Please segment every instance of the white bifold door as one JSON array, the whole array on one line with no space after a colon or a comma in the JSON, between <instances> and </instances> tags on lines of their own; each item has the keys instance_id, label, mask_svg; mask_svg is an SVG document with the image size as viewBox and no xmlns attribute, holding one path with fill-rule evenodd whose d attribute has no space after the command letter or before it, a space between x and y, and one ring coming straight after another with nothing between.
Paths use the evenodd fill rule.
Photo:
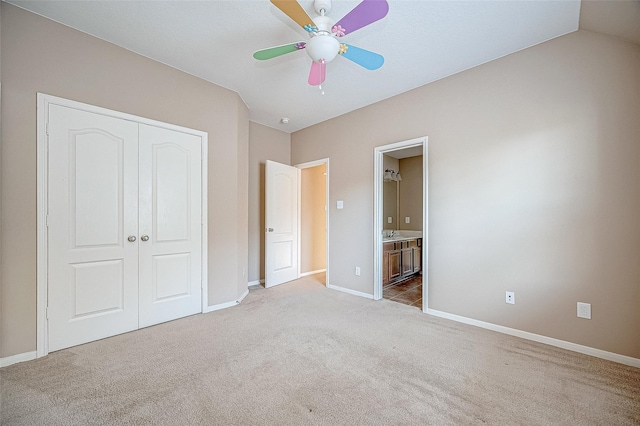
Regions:
<instances>
[{"instance_id":1,"label":"white bifold door","mask_svg":"<svg viewBox=\"0 0 640 426\"><path fill-rule=\"evenodd\" d=\"M47 232L48 332L49 352L201 312L202 308L201 277L201 160L202 138L194 135L58 105L50 105L48 124L48 193Z\"/></svg>"}]
</instances>

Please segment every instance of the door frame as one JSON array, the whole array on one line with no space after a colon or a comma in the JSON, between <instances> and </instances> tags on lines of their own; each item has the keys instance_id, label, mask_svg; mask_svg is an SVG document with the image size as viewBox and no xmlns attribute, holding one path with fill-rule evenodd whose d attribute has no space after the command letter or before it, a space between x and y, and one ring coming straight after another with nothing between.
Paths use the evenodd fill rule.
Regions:
<instances>
[{"instance_id":1,"label":"door frame","mask_svg":"<svg viewBox=\"0 0 640 426\"><path fill-rule=\"evenodd\" d=\"M382 233L384 228L383 219L383 154L399 150L422 145L423 165L423 204L422 221L423 227L422 236L423 240L422 249L422 311L426 314L428 307L428 192L428 136L422 137L381 146L374 148L374 224L373 228L374 256L374 300L380 300L382 296L382 259L383 253L382 249L383 239Z\"/></svg>"},{"instance_id":2,"label":"door frame","mask_svg":"<svg viewBox=\"0 0 640 426\"><path fill-rule=\"evenodd\" d=\"M205 312L208 305L207 244L208 226L207 191L208 149L208 133L129 114L42 93L37 93L37 199L36 203L37 213L36 315L36 358L45 356L49 353L47 308L48 302L48 249L47 226L48 198L48 128L47 128L49 105L57 105L162 128L194 135L201 137L202 142L201 149L202 158L201 169L201 233L202 237L201 248L201 299L201 312Z\"/></svg>"},{"instance_id":3,"label":"door frame","mask_svg":"<svg viewBox=\"0 0 640 426\"><path fill-rule=\"evenodd\" d=\"M325 260L325 286L329 287L330 266L329 257L330 250L329 237L330 211L329 204L330 196L329 191L330 161L329 157L317 160L298 164L294 166L302 170L303 169L320 166L324 164L326 166L325 187L325 238L326 247ZM298 271L300 271L301 245L300 219L298 222ZM298 187L299 191L298 203L299 201L298 212L299 219L301 215L301 186L300 183Z\"/></svg>"}]
</instances>

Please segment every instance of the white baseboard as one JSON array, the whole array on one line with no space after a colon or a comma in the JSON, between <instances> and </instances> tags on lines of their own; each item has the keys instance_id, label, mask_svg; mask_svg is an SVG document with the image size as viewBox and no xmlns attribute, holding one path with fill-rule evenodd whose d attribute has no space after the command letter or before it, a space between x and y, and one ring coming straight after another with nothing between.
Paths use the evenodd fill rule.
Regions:
<instances>
[{"instance_id":1,"label":"white baseboard","mask_svg":"<svg viewBox=\"0 0 640 426\"><path fill-rule=\"evenodd\" d=\"M262 279L259 280L251 281L248 282L248 287L258 285L264 284L264 280Z\"/></svg>"},{"instance_id":2,"label":"white baseboard","mask_svg":"<svg viewBox=\"0 0 640 426\"><path fill-rule=\"evenodd\" d=\"M232 302L220 303L222 304L213 305L206 307L203 311L203 313L207 313L227 308L235 306L239 304L239 302L237 301L230 301Z\"/></svg>"},{"instance_id":3,"label":"white baseboard","mask_svg":"<svg viewBox=\"0 0 640 426\"><path fill-rule=\"evenodd\" d=\"M13 364L31 360L36 359L37 352L35 351L18 354L4 358L0 358L0 368L3 367L9 366Z\"/></svg>"},{"instance_id":4,"label":"white baseboard","mask_svg":"<svg viewBox=\"0 0 640 426\"><path fill-rule=\"evenodd\" d=\"M361 292L346 288L329 284L327 284L327 288L343 292L357 296L362 297L369 299L373 299L373 295L371 294Z\"/></svg>"},{"instance_id":5,"label":"white baseboard","mask_svg":"<svg viewBox=\"0 0 640 426\"><path fill-rule=\"evenodd\" d=\"M242 301L249 293L249 289L247 288L244 293L240 296L238 300L219 304L206 307L203 311L203 313L207 313L227 308L239 305Z\"/></svg>"},{"instance_id":6,"label":"white baseboard","mask_svg":"<svg viewBox=\"0 0 640 426\"><path fill-rule=\"evenodd\" d=\"M557 339L524 331L494 324L444 312L427 308L426 313L430 315L455 321L479 327L498 332L538 342L584 354L616 362L630 366L640 368L640 359L610 352L578 344Z\"/></svg>"},{"instance_id":7,"label":"white baseboard","mask_svg":"<svg viewBox=\"0 0 640 426\"><path fill-rule=\"evenodd\" d=\"M245 297L249 294L249 289L247 288L244 293L240 296L237 302L238 304L242 302Z\"/></svg>"},{"instance_id":8,"label":"white baseboard","mask_svg":"<svg viewBox=\"0 0 640 426\"><path fill-rule=\"evenodd\" d=\"M322 273L326 272L326 269L321 269L317 270L303 273L300 274L300 278L315 274Z\"/></svg>"}]
</instances>

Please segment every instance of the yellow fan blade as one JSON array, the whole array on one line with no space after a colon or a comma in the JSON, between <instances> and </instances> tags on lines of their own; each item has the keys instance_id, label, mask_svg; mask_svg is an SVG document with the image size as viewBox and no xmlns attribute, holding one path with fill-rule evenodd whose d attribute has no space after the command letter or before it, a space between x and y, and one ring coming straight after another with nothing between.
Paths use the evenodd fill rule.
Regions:
<instances>
[{"instance_id":1,"label":"yellow fan blade","mask_svg":"<svg viewBox=\"0 0 640 426\"><path fill-rule=\"evenodd\" d=\"M299 25L303 28L308 25L313 26L315 25L313 21L306 12L300 5L296 0L271 0L272 3L293 20Z\"/></svg>"}]
</instances>

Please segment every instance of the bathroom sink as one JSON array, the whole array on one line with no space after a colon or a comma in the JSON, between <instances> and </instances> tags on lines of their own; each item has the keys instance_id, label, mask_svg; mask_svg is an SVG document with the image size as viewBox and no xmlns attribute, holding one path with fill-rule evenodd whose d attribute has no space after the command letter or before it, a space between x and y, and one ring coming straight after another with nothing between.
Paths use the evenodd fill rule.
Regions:
<instances>
[{"instance_id":1,"label":"bathroom sink","mask_svg":"<svg viewBox=\"0 0 640 426\"><path fill-rule=\"evenodd\" d=\"M417 237L398 236L395 236L391 237L383 237L383 242L391 242L398 241L415 239Z\"/></svg>"}]
</instances>

